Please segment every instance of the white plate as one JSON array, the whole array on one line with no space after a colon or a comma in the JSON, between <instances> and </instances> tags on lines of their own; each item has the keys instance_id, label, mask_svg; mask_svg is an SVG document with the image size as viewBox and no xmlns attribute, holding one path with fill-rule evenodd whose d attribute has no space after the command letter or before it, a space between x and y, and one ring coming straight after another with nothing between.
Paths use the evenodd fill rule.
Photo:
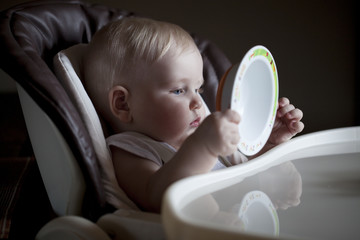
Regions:
<instances>
[{"instance_id":1,"label":"white plate","mask_svg":"<svg viewBox=\"0 0 360 240\"><path fill-rule=\"evenodd\" d=\"M244 154L250 156L259 152L268 140L274 124L275 120L278 102L278 77L277 70L274 59L269 50L262 46L255 46L248 51L241 62L231 67L225 74L220 82L217 94L216 106L218 111L221 111L230 108L238 112L241 117L241 121L239 125L239 132L241 140L238 145L239 150Z\"/></svg>"}]
</instances>

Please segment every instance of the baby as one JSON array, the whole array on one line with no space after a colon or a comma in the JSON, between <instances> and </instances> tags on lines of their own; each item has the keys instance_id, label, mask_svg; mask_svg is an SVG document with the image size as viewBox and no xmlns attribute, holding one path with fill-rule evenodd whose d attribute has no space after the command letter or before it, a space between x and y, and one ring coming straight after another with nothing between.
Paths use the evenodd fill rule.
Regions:
<instances>
[{"instance_id":1,"label":"baby","mask_svg":"<svg viewBox=\"0 0 360 240\"><path fill-rule=\"evenodd\" d=\"M206 107L201 97L203 81L203 61L198 49L190 35L177 25L136 17L113 22L98 31L95 35L84 58L84 70L85 86L98 112L116 133L108 138L107 142L112 154L114 168L119 185L140 208L147 211L159 212L163 194L169 185L179 179L247 161L247 158L237 151L237 145L239 141L238 125L242 118L235 111L229 110L206 115ZM287 140L303 130L302 112L289 103L289 99L283 98L279 100L276 122L272 133L262 153L277 145Z\"/></svg>"}]
</instances>

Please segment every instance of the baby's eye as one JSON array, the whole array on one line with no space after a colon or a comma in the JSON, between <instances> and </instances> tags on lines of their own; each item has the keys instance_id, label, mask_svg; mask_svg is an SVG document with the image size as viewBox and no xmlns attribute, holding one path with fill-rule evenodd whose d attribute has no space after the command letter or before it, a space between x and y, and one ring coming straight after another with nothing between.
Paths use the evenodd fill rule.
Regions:
<instances>
[{"instance_id":1,"label":"baby's eye","mask_svg":"<svg viewBox=\"0 0 360 240\"><path fill-rule=\"evenodd\" d=\"M173 90L172 93L176 94L174 95L179 95L184 93L186 91L183 89L175 89L177 90Z\"/></svg>"}]
</instances>

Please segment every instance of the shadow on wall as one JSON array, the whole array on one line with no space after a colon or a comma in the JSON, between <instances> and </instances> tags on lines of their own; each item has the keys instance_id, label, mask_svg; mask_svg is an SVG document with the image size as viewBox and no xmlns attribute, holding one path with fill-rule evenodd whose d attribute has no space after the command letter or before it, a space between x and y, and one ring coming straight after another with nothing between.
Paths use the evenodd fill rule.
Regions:
<instances>
[{"instance_id":1,"label":"shadow on wall","mask_svg":"<svg viewBox=\"0 0 360 240\"><path fill-rule=\"evenodd\" d=\"M356 93L355 72L356 43L355 38L355 1L348 0L312 1L263 0L245 1L234 1L230 0L214 1L200 0L196 1L186 0L182 1L168 0L149 1L143 0L124 0L120 2L115 0L87 0L92 3L99 3L135 12L141 15L161 20L173 22L180 25L189 31L194 32L213 41L223 50L233 63L239 62L248 49L255 45L260 44L270 49L278 66L280 89L280 96L289 97L292 102L304 112L305 133L326 129L355 125L356 109L355 98L359 103L359 98ZM0 3L1 10L13 5L16 1L9 3Z\"/></svg>"}]
</instances>

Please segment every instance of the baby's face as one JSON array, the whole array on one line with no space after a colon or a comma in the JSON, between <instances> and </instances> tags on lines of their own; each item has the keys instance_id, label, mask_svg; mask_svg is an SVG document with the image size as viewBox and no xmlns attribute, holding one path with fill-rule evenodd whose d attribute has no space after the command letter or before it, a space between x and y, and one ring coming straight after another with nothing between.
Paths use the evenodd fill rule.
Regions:
<instances>
[{"instance_id":1,"label":"baby's face","mask_svg":"<svg viewBox=\"0 0 360 240\"><path fill-rule=\"evenodd\" d=\"M157 140L166 142L174 147L178 149L186 138L193 133L205 117L205 109L200 94L201 89L203 82L203 64L201 56L197 49L190 49L179 54L174 54L170 51L159 61L145 68L144 78L140 82L133 91L134 97L131 102L131 106L134 123L138 131L142 132Z\"/></svg>"}]
</instances>

